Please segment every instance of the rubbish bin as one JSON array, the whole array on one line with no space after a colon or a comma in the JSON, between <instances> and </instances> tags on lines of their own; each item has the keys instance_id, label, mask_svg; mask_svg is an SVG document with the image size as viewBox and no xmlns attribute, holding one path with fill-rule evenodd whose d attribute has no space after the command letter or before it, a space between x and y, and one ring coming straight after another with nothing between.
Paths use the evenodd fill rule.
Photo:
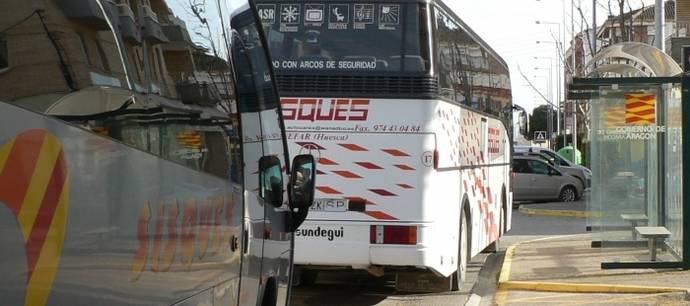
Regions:
<instances>
[{"instance_id":1,"label":"rubbish bin","mask_svg":"<svg viewBox=\"0 0 690 306\"><path fill-rule=\"evenodd\" d=\"M578 150L576 150L571 146L569 145L564 147L559 150L558 149L558 154L579 165L583 164L582 163L582 153ZM576 161L573 157L574 154L576 157ZM573 153L577 151L576 154Z\"/></svg>"}]
</instances>

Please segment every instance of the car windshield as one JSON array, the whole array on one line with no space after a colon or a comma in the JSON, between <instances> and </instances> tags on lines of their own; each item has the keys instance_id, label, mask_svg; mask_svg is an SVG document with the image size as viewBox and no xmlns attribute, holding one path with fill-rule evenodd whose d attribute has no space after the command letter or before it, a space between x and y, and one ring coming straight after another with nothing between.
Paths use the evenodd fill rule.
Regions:
<instances>
[{"instance_id":1,"label":"car windshield","mask_svg":"<svg viewBox=\"0 0 690 306\"><path fill-rule=\"evenodd\" d=\"M428 71L430 67L426 49L422 39L421 21L427 10L418 4L407 4L391 2L379 2L374 4L356 3L295 3L258 1L257 8L265 28L274 66L278 73L303 74L350 74L354 72L371 74L408 72L409 73L422 73Z\"/></svg>"},{"instance_id":2,"label":"car windshield","mask_svg":"<svg viewBox=\"0 0 690 306\"><path fill-rule=\"evenodd\" d=\"M546 150L540 151L553 159L555 163L561 166L571 166L570 162L565 159L558 154L554 152Z\"/></svg>"}]
</instances>

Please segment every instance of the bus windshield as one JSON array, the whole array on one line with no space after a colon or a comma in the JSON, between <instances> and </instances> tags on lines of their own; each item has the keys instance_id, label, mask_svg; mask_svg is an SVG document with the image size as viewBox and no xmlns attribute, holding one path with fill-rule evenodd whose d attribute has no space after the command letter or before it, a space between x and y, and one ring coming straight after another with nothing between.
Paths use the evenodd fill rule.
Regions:
<instances>
[{"instance_id":1,"label":"bus windshield","mask_svg":"<svg viewBox=\"0 0 690 306\"><path fill-rule=\"evenodd\" d=\"M425 5L388 2L381 2L374 4L353 3L283 2L282 3L259 1L257 7L264 26L273 59L273 65L279 74L363 74L408 73L417 74L429 71L428 47L425 30L427 11Z\"/></svg>"}]
</instances>

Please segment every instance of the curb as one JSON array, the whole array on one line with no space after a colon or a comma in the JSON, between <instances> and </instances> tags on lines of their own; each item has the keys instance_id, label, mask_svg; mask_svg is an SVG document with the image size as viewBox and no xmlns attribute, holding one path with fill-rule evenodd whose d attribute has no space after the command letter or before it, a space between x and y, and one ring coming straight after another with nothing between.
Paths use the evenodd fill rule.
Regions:
<instances>
[{"instance_id":1,"label":"curb","mask_svg":"<svg viewBox=\"0 0 690 306\"><path fill-rule=\"evenodd\" d=\"M689 293L688 288L647 286L605 284L595 283L567 283L536 281L510 281L510 272L514 255L517 248L523 244L531 243L546 240L556 239L581 235L577 234L542 238L521 242L508 247L499 279L498 289L496 295L496 302L501 306L506 299L508 290L523 290L549 292L588 293L658 293L681 292Z\"/></svg>"},{"instance_id":2,"label":"curb","mask_svg":"<svg viewBox=\"0 0 690 306\"><path fill-rule=\"evenodd\" d=\"M518 210L521 213L529 215L549 216L560 217L566 217L587 218L600 215L589 211L562 210L556 209L541 209L533 208L519 207Z\"/></svg>"},{"instance_id":3,"label":"curb","mask_svg":"<svg viewBox=\"0 0 690 306\"><path fill-rule=\"evenodd\" d=\"M626 285L600 284L592 283L567 283L547 282L525 281L507 281L499 284L499 290L527 290L532 291L555 292L582 293L658 293L681 292L687 292L687 289L675 287L664 287L644 286Z\"/></svg>"}]
</instances>

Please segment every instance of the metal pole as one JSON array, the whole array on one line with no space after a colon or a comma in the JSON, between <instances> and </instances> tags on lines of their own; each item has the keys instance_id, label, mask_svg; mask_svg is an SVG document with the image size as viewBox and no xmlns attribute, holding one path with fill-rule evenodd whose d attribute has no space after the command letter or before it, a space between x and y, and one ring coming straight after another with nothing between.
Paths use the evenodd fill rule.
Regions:
<instances>
[{"instance_id":1,"label":"metal pole","mask_svg":"<svg viewBox=\"0 0 690 306\"><path fill-rule=\"evenodd\" d=\"M549 109L550 111L553 106L554 108L553 97L553 93L554 95L553 88L553 61L549 60L549 88L551 88L551 96L548 97L551 99L551 105L549 105ZM551 117L551 121L548 122L551 123L551 134L549 134L549 140L553 140L553 134L554 130L553 125L553 117ZM556 113L556 120L558 120L558 113ZM551 148L553 149L554 146L552 144ZM555 130L559 130L557 126Z\"/></svg>"},{"instance_id":2,"label":"metal pole","mask_svg":"<svg viewBox=\"0 0 690 306\"><path fill-rule=\"evenodd\" d=\"M553 100L554 93L553 88L553 64L551 60L549 60L549 80L548 84L549 88L549 93L550 105L548 106L549 112L551 116L549 119L549 127L550 125L549 134L549 141L551 149L553 149L553 130L554 132L553 125L553 116L551 112L553 105L554 105Z\"/></svg>"},{"instance_id":3,"label":"metal pole","mask_svg":"<svg viewBox=\"0 0 690 306\"><path fill-rule=\"evenodd\" d=\"M664 0L656 0L655 5L655 46L663 52L665 52L665 33L664 29L665 25L665 15Z\"/></svg>"},{"instance_id":4,"label":"metal pole","mask_svg":"<svg viewBox=\"0 0 690 306\"><path fill-rule=\"evenodd\" d=\"M593 48L592 53L592 58L597 52L597 0L592 0L592 44Z\"/></svg>"},{"instance_id":5,"label":"metal pole","mask_svg":"<svg viewBox=\"0 0 690 306\"><path fill-rule=\"evenodd\" d=\"M572 77L577 76L576 57L576 37L574 23L574 17L575 11L574 4L574 0L571 0L571 52L572 58L571 75Z\"/></svg>"},{"instance_id":6,"label":"metal pole","mask_svg":"<svg viewBox=\"0 0 690 306\"><path fill-rule=\"evenodd\" d=\"M556 43L557 53L557 57L556 61L557 67L557 101L556 105L557 105L556 113L557 119L556 132L557 138L561 131L560 126L560 117L561 97L561 93L560 62L560 46L561 36L560 32L561 30L561 26L562 25L558 24L558 28L559 32L558 37L558 42Z\"/></svg>"}]
</instances>

